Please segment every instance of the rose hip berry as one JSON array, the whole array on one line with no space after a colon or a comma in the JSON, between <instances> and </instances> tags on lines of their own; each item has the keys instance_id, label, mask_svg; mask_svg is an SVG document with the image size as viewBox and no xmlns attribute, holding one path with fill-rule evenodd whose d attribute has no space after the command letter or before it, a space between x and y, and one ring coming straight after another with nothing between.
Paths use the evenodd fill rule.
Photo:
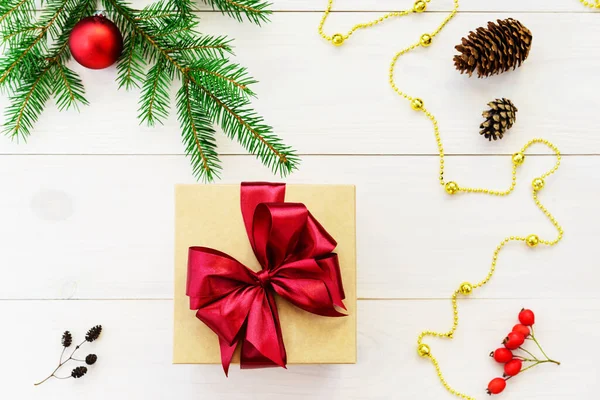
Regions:
<instances>
[{"instance_id":1,"label":"rose hip berry","mask_svg":"<svg viewBox=\"0 0 600 400\"><path fill-rule=\"evenodd\" d=\"M510 332L506 338L503 343L506 348L510 350L514 350L518 348L523 344L525 340L525 336L523 334L516 332Z\"/></svg>"},{"instance_id":2,"label":"rose hip berry","mask_svg":"<svg viewBox=\"0 0 600 400\"><path fill-rule=\"evenodd\" d=\"M512 360L505 364L504 369L505 376L514 376L518 374L521 371L522 367L522 361L519 359L512 359Z\"/></svg>"},{"instance_id":3,"label":"rose hip berry","mask_svg":"<svg viewBox=\"0 0 600 400\"><path fill-rule=\"evenodd\" d=\"M488 384L488 388L487 390L488 394L498 394L502 392L503 392L506 387L506 383L505 379L501 378L495 378Z\"/></svg>"},{"instance_id":4,"label":"rose hip berry","mask_svg":"<svg viewBox=\"0 0 600 400\"><path fill-rule=\"evenodd\" d=\"M519 314L519 320L523 325L530 326L534 325L535 321L535 317L534 312L528 309L523 309Z\"/></svg>"},{"instance_id":5,"label":"rose hip berry","mask_svg":"<svg viewBox=\"0 0 600 400\"><path fill-rule=\"evenodd\" d=\"M513 332L517 332L522 334L526 337L528 337L531 333L531 331L529 327L522 324L518 324L514 326L512 330Z\"/></svg>"},{"instance_id":6,"label":"rose hip berry","mask_svg":"<svg viewBox=\"0 0 600 400\"><path fill-rule=\"evenodd\" d=\"M497 348L491 355L494 359L496 361L499 363L506 363L513 359L513 355L511 351L509 349L505 348Z\"/></svg>"}]
</instances>

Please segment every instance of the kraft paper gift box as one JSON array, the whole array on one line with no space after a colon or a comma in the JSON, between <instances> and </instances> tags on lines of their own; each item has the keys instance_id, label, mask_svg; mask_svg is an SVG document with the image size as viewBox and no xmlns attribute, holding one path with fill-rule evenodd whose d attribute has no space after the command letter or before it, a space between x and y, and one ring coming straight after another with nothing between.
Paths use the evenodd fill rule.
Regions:
<instances>
[{"instance_id":1,"label":"kraft paper gift box","mask_svg":"<svg viewBox=\"0 0 600 400\"><path fill-rule=\"evenodd\" d=\"M196 310L190 310L189 299L186 294L188 248L195 246L209 247L224 252L254 271L258 272L261 268L254 254L245 229L240 206L240 185L177 185L175 191L175 283L174 306L174 339L173 362L177 364L221 364L219 341L217 335L195 316ZM348 316L335 318L319 316L300 309L275 294L288 364L347 364L356 363L356 257L355 218L355 187L347 185L286 185L285 202L303 203L314 217L338 243L333 252L337 253L346 297L344 301ZM239 363L239 346L232 362Z\"/></svg>"}]
</instances>

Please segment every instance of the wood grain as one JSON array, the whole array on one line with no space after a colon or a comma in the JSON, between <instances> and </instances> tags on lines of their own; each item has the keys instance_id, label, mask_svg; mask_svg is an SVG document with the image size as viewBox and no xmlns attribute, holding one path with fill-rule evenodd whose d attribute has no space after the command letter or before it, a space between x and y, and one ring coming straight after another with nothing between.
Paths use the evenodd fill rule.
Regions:
<instances>
[{"instance_id":1,"label":"wood grain","mask_svg":"<svg viewBox=\"0 0 600 400\"><path fill-rule=\"evenodd\" d=\"M309 398L338 400L377 399L452 399L438 383L431 363L418 358L415 349L416 336L422 328L447 328L450 324L451 311L448 301L359 301L359 363L354 365L290 366L288 370L276 369L241 371L233 365L229 379L225 378L220 366L171 365L172 301L36 301L24 302L0 301L0 314L11 323L10 329L0 329L0 345L4 359L11 366L2 368L2 394L7 398L40 400L57 399L169 399L195 398L237 400L245 396L252 399L273 400L304 400ZM537 311L537 335L548 353L562 362L560 367L542 365L511 381L504 398L542 400L595 399L597 388L592 384L600 372L596 359L600 356L600 339L597 316L600 301L556 300L478 300L461 302L461 325L453 341L429 341L432 348L452 385L480 399L488 398L484 391L488 381L501 374L501 368L488 357L489 352L495 349L516 320L516 315L523 305ZM99 341L82 349L82 353L95 352L100 359L83 379L76 381L50 381L38 388L32 385L53 369L60 353L60 336L65 329L72 330L76 339L81 338L87 328L99 323L105 328ZM573 340L580 342L581 346L574 346Z\"/></svg>"},{"instance_id":2,"label":"wood grain","mask_svg":"<svg viewBox=\"0 0 600 400\"><path fill-rule=\"evenodd\" d=\"M0 176L0 187L11 188L0 196L0 218L5 228L0 230L0 241L5 247L0 254L0 265L7 266L0 284L0 298L173 298L173 183L194 183L187 160L181 156L7 156L0 159L0 171L19 171ZM289 179L290 183L350 183L357 185L358 298L446 298L462 279L478 280L486 274L495 245L505 236L535 233L552 239L556 232L535 207L530 196L530 181L553 165L553 158L546 156L529 157L521 169L516 193L506 198L493 198L477 195L447 196L436 181L437 157L306 156L301 169ZM489 287L476 293L480 297L598 298L596 271L593 263L594 245L600 238L597 227L590 223L600 183L587 177L600 168L600 157L566 157L559 172L547 180L541 199L564 225L565 239L558 247L533 251L517 244L511 245L502 254L495 279ZM510 182L510 158L506 157L448 157L447 176L462 184L504 188ZM269 171L250 156L226 156L224 160L224 183L272 179Z\"/></svg>"},{"instance_id":3,"label":"wood grain","mask_svg":"<svg viewBox=\"0 0 600 400\"><path fill-rule=\"evenodd\" d=\"M0 311L4 324L0 332L0 397L19 400L172 399L239 400L242 393L249 399L273 400L452 399L437 382L431 364L417 358L414 339L421 329L446 329L451 323L450 293L464 280L475 281L486 275L493 249L504 236L536 233L551 239L555 233L531 200L530 181L552 165L553 158L536 146L519 172L517 191L507 199L471 195L447 197L436 181L438 162L430 125L392 92L387 84L387 67L394 52L417 40L421 33L433 30L451 8L453 0L432 0L426 14L391 21L369 31L358 32L347 45L337 49L323 42L316 31L326 0L274 0L272 22L261 28L229 19L201 5L201 31L235 37L237 58L259 80L255 105L282 137L303 155L302 168L285 181L293 183L357 184L358 294L358 365L291 366L288 370L234 371L227 380L218 366L172 365L173 275L173 184L194 182L174 116L156 129L137 125L138 92L117 92L114 69L93 72L74 65L84 80L91 105L79 113L59 113L53 105L44 112L27 144L18 144L0 136ZM460 303L461 323L454 342L429 342L451 384L481 400L487 382L502 372L486 355L499 344L521 307L532 307L538 315L537 333L550 354L563 362L561 367L541 367L511 381L505 397L533 400L595 399L600 351L600 304L596 250L600 235L597 222L600 158L596 95L600 85L599 26L597 12L583 7L577 0L461 0L461 11L427 51L416 51L398 62L398 86L423 99L439 119L447 155L447 177L464 185L509 186L510 155L533 136L552 139L566 155L559 173L549 178L540 198L564 225L565 239L555 248L528 249L514 244L503 251L492 283ZM453 47L469 31L491 20L509 17L520 19L535 34L531 56L520 70L485 80L463 77L452 66ZM72 329L78 338L97 322L106 327L102 339L88 350L99 355L99 362L82 381L54 381L35 389L32 384L54 368L63 330ZM332 34L386 11L411 7L412 0L337 0L325 30ZM496 97L510 97L520 109L515 126L501 142L489 143L477 135L486 103ZM229 139L218 139L224 163L224 184L248 180L275 180L271 173ZM141 8L151 0L132 0L133 7ZM0 97L0 110L9 103L4 95Z\"/></svg>"},{"instance_id":4,"label":"wood grain","mask_svg":"<svg viewBox=\"0 0 600 400\"><path fill-rule=\"evenodd\" d=\"M596 88L600 86L600 59L593 40L579 39L600 37L600 28L595 14L476 13L459 15L427 50L414 52L399 61L397 73L398 85L412 95L421 97L438 119L448 154L512 154L526 139L541 136L554 140L564 154L600 154L600 142L595 114ZM415 112L388 87L387 68L394 52L415 41L422 32L437 26L443 16L435 13L392 22L372 30L358 33L343 48L335 48L322 40L315 31L320 17L317 13L279 13L263 28L242 24L214 13L203 15L202 32L225 33L234 38L239 61L260 81L255 88L260 97L253 103L281 137L302 154L434 154L436 150L429 121ZM137 117L139 91L117 91L114 69L94 71L75 66L85 82L91 105L78 112L59 113L52 105L43 114L27 144L12 143L8 138L0 138L0 154L182 154L184 150L174 110L164 126L152 128L140 126ZM520 70L485 80L468 78L454 69L452 58L461 37L489 20L509 16L519 19L534 32L532 54ZM520 110L515 126L502 141L490 143L478 134L482 113L489 101L499 97L510 97ZM341 13L332 17L327 32L345 29L369 16L363 13ZM224 154L245 154L237 143L219 135L219 151ZM7 104L6 96L1 96L0 109ZM565 35L559 26L565 27L569 34Z\"/></svg>"}]
</instances>

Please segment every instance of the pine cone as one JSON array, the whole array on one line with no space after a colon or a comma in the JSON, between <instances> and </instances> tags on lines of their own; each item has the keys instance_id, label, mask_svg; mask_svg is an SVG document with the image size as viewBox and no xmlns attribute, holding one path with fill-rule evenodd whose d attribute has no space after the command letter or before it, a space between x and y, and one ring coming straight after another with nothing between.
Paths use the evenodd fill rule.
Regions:
<instances>
[{"instance_id":1,"label":"pine cone","mask_svg":"<svg viewBox=\"0 0 600 400\"><path fill-rule=\"evenodd\" d=\"M462 44L455 47L461 54L454 56L455 67L462 73L472 74L476 69L479 78L501 73L519 67L528 57L532 41L532 33L517 20L510 18L505 20L498 20L497 24L489 21L487 29L482 27L470 32L468 38L462 38Z\"/></svg>"},{"instance_id":2,"label":"pine cone","mask_svg":"<svg viewBox=\"0 0 600 400\"><path fill-rule=\"evenodd\" d=\"M97 340L100 335L102 330L102 325L99 325L92 327L87 333L85 338L87 342L92 342L96 340Z\"/></svg>"},{"instance_id":3,"label":"pine cone","mask_svg":"<svg viewBox=\"0 0 600 400\"><path fill-rule=\"evenodd\" d=\"M72 343L72 336L70 332L69 331L65 331L63 334L62 339L62 345L66 348L70 347Z\"/></svg>"},{"instance_id":4,"label":"pine cone","mask_svg":"<svg viewBox=\"0 0 600 400\"><path fill-rule=\"evenodd\" d=\"M516 113L518 110L510 100L504 98L500 99L497 99L489 103L490 110L482 112L482 116L487 119L480 126L480 134L491 141L492 140L502 139L505 132L512 127L516 119Z\"/></svg>"},{"instance_id":5,"label":"pine cone","mask_svg":"<svg viewBox=\"0 0 600 400\"><path fill-rule=\"evenodd\" d=\"M97 355L93 354L90 354L86 356L85 361L87 365L92 365L96 363L97 359Z\"/></svg>"},{"instance_id":6,"label":"pine cone","mask_svg":"<svg viewBox=\"0 0 600 400\"><path fill-rule=\"evenodd\" d=\"M87 372L87 368L83 366L79 366L79 367L74 368L71 373L71 376L76 379L83 377Z\"/></svg>"}]
</instances>

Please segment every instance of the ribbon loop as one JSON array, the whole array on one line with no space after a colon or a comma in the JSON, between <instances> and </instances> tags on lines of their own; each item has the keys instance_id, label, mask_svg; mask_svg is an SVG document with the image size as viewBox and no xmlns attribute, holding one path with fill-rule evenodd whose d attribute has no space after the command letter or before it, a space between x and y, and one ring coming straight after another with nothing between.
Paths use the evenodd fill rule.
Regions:
<instances>
[{"instance_id":1,"label":"ribbon loop","mask_svg":"<svg viewBox=\"0 0 600 400\"><path fill-rule=\"evenodd\" d=\"M241 368L261 368L273 366L285 367L287 359L278 313L274 297L275 293L303 310L319 315L333 317L345 316L338 309L346 310L342 301L345 297L337 255L332 252L337 244L333 239L310 213L304 205L299 203L285 203L285 184L243 183L241 187L241 210L248 237L256 257L262 267L262 271L254 272L227 254L206 247L193 247L189 248L187 294L190 298L190 308L197 311L196 316L219 336L222 364L226 375L236 348L241 345Z\"/></svg>"}]
</instances>

